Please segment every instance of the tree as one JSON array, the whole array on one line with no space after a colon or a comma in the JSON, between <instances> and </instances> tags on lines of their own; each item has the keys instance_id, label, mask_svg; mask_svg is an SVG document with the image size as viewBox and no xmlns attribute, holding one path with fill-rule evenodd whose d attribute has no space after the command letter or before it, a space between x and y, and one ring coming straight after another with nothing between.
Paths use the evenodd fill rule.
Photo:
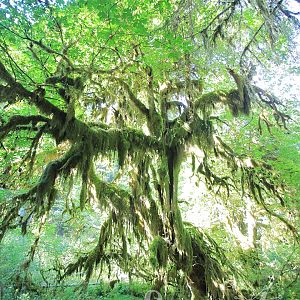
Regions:
<instances>
[{"instance_id":1,"label":"tree","mask_svg":"<svg viewBox=\"0 0 300 300\"><path fill-rule=\"evenodd\" d=\"M62 185L65 191L67 213L75 214L97 202L106 217L101 226L98 241L93 250L67 266L60 280L79 270L84 270L86 284L98 265L117 263L125 272L131 272L128 267L136 246L147 256L154 269L155 279L154 288L160 290L169 282L183 282L183 286L189 287L194 298L200 299L209 293L213 299L243 297L237 287L228 280L233 276L227 261L222 268L225 258L216 244L194 226L182 221L178 185L183 162L189 162L193 172L203 176L210 187L217 186L216 193L237 194L240 199L252 198L269 214L283 222L297 240L297 228L286 216L273 210L269 200L285 205L284 187L273 169L261 160L256 160L243 153L237 154L221 136L225 107L235 117L252 112L259 114L259 128L274 122L285 128L291 117L281 109L282 103L273 95L253 83L256 63L264 64L287 56L292 40L287 38L287 33L294 34L294 27L299 25L294 13L281 1L141 1L124 1L119 2L77 1L3 2L1 13L1 57L0 67L1 125L3 188L21 191L1 203L1 222L0 241L8 229L17 226L21 207L27 210L22 220L22 229L25 234L31 216L39 223L41 230L57 199L57 186ZM99 162L105 159L119 164L111 182L101 175ZM77 202L71 207L66 190L74 190L79 177L81 186ZM26 271L34 256L39 239L37 235L28 260L23 266ZM228 166L219 175L212 164L217 159ZM40 154L44 148L50 148L53 155L42 159Z\"/></svg>"}]
</instances>

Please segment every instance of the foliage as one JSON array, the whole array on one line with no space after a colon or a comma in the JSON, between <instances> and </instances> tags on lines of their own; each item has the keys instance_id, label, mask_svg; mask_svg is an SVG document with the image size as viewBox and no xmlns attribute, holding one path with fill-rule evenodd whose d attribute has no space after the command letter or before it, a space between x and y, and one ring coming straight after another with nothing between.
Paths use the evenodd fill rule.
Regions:
<instances>
[{"instance_id":1,"label":"foliage","mask_svg":"<svg viewBox=\"0 0 300 300\"><path fill-rule=\"evenodd\" d=\"M284 1L179 1L173 0L137 1L125 0L117 1L3 1L0 8L1 51L0 72L1 142L0 239L4 245L14 239L19 242L16 229L30 236L31 245L19 268L4 274L6 280L13 275L14 290L40 293L42 281L48 286L81 280L81 289L88 291L90 281L101 277L108 280L119 273L125 274L130 282L141 278L165 296L174 291L177 298L243 299L260 295L296 297L297 289L293 290L299 274L296 264L299 259L298 252L285 263L279 260L299 242L298 186L299 170L298 128L292 120L298 116L293 101L279 98L259 85L255 78L255 72L262 72L275 62L288 62L293 65L293 44L299 22L296 15ZM184 219L182 202L189 204L180 186L184 180L182 172L186 172L203 188L209 200L209 217L217 216L218 220L206 233ZM121 284L104 296L117 297L123 294L141 297L145 289ZM266 278L272 264L276 267L276 280L269 284ZM23 254L11 259L19 264ZM270 239L276 237L276 244L272 250ZM205 198L201 197L199 205L205 206ZM273 230L283 235L277 238ZM234 255L231 240L236 245ZM279 246L285 240L287 247ZM287 277L288 270L294 274Z\"/></svg>"}]
</instances>

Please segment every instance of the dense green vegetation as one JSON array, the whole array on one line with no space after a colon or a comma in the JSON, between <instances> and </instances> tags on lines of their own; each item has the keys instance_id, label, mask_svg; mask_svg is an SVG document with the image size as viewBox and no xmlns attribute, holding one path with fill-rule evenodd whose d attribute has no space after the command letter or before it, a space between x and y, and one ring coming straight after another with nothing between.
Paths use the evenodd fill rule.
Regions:
<instances>
[{"instance_id":1,"label":"dense green vegetation","mask_svg":"<svg viewBox=\"0 0 300 300\"><path fill-rule=\"evenodd\" d=\"M299 1L247 0L222 1L188 0L104 0L37 1L27 0L1 0L0 6L0 299L155 299L159 295L148 291L158 291L163 299L300 299L299 195L300 189L299 86L296 81L299 76L299 22L298 17Z\"/></svg>"}]
</instances>

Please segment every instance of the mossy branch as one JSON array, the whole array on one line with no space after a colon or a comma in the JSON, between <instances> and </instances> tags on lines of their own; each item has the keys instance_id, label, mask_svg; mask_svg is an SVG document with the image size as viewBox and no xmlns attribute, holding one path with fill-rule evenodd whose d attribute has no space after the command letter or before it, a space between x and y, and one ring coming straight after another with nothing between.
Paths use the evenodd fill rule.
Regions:
<instances>
[{"instance_id":1,"label":"mossy branch","mask_svg":"<svg viewBox=\"0 0 300 300\"><path fill-rule=\"evenodd\" d=\"M0 102L8 102L10 104L15 103L17 101L18 95L15 90L14 88L8 86L0 85Z\"/></svg>"},{"instance_id":2,"label":"mossy branch","mask_svg":"<svg viewBox=\"0 0 300 300\"><path fill-rule=\"evenodd\" d=\"M96 195L102 206L106 208L114 209L120 213L130 216L131 214L129 200L132 195L128 191L123 189L112 183L108 183L100 179L95 172L94 168L91 169L90 176L91 181L94 185L96 190Z\"/></svg>"},{"instance_id":3,"label":"mossy branch","mask_svg":"<svg viewBox=\"0 0 300 300\"><path fill-rule=\"evenodd\" d=\"M90 278L95 267L99 264L101 264L106 261L105 258L106 254L105 253L106 247L108 244L113 233L112 231L113 225L113 216L112 212L102 225L100 230L97 244L94 248L89 254L79 257L75 263L71 263L66 266L65 271L60 280L62 280L66 277L76 272L80 272L82 269L86 273L85 284L87 284Z\"/></svg>"},{"instance_id":4,"label":"mossy branch","mask_svg":"<svg viewBox=\"0 0 300 300\"><path fill-rule=\"evenodd\" d=\"M33 115L29 116L15 115L16 116L12 116L6 124L1 127L0 128L0 140L4 138L8 133L16 129L17 126L21 125L25 125L32 124L32 126L34 126L38 123L41 122L48 123L49 125L50 119L40 115Z\"/></svg>"},{"instance_id":5,"label":"mossy branch","mask_svg":"<svg viewBox=\"0 0 300 300\"><path fill-rule=\"evenodd\" d=\"M236 190L240 190L244 195L247 188L248 193L253 197L255 201L265 209L267 213L275 217L285 224L290 231L298 238L299 236L294 226L282 216L271 210L268 206L266 202L267 197L271 196L276 198L282 206L286 206L282 195L283 193L283 188L282 184L278 183L276 179L276 174L272 171L272 167L263 162L260 162L248 157L238 155L223 141L217 136L215 144L215 154L225 160L231 170L232 175L231 179L234 184L235 182ZM225 183L217 180L212 183L219 185L221 185Z\"/></svg>"},{"instance_id":6,"label":"mossy branch","mask_svg":"<svg viewBox=\"0 0 300 300\"><path fill-rule=\"evenodd\" d=\"M67 113L60 109L45 98L45 90L39 88L33 92L31 92L26 89L20 84L16 82L6 69L3 64L0 63L0 78L1 78L11 85L16 87L17 94L23 97L28 98L30 102L36 106L44 114L49 115L53 115L49 131L58 141L67 140L76 143L83 140L87 140L91 141L94 150L94 154L100 153L104 150L116 151L118 146L118 142L122 137L126 137L127 141L133 145L136 148L131 150L142 149L158 150L161 148L161 144L157 139L150 136L147 136L141 131L129 128L124 128L120 129L114 128L103 129L108 127L106 126L100 126L103 128L95 129L85 123L75 118L69 121L64 133L64 136L61 136L61 129L66 121Z\"/></svg>"},{"instance_id":7,"label":"mossy branch","mask_svg":"<svg viewBox=\"0 0 300 300\"><path fill-rule=\"evenodd\" d=\"M39 217L49 212L55 200L55 189L54 187L55 181L59 174L66 174L70 172L70 169L76 167L79 162L78 155L80 152L81 147L74 146L62 157L49 163L46 167L38 183L27 192L16 196L12 199L5 202L0 206L0 214L3 216L0 223L0 241L1 241L6 231L17 218L19 210L22 206L29 204L32 206L32 213Z\"/></svg>"},{"instance_id":8,"label":"mossy branch","mask_svg":"<svg viewBox=\"0 0 300 300\"><path fill-rule=\"evenodd\" d=\"M118 83L122 84L121 85L125 90L128 94L129 98L139 111L143 114L148 118L149 118L150 112L149 114L149 109L136 97L132 91L129 86L126 82L119 78L116 77L112 79L115 79Z\"/></svg>"},{"instance_id":9,"label":"mossy branch","mask_svg":"<svg viewBox=\"0 0 300 300\"><path fill-rule=\"evenodd\" d=\"M24 97L27 98L32 96L32 93L30 92L26 89L12 77L5 67L1 61L0 62L0 79L4 80L5 82L9 84L9 86L15 90L15 92Z\"/></svg>"},{"instance_id":10,"label":"mossy branch","mask_svg":"<svg viewBox=\"0 0 300 300\"><path fill-rule=\"evenodd\" d=\"M25 39L38 46L45 51L50 54L55 54L59 56L66 61L69 66L73 68L73 63L71 61L65 54L55 50L45 45L42 41L43 40L38 41L33 39L27 35L26 36L21 38Z\"/></svg>"}]
</instances>

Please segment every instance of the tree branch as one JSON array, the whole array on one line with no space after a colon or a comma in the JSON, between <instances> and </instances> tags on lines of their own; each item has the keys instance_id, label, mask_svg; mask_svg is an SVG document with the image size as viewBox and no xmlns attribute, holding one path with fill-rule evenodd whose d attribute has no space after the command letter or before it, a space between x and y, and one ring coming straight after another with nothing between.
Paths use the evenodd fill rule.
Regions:
<instances>
[{"instance_id":1,"label":"tree branch","mask_svg":"<svg viewBox=\"0 0 300 300\"><path fill-rule=\"evenodd\" d=\"M78 155L83 148L79 146L73 146L65 155L58 159L49 163L46 167L38 183L27 192L16 196L12 199L0 205L0 216L3 216L0 223L0 241L1 241L6 231L14 220L16 219L20 208L30 201L34 207L32 213L39 217L50 211L55 199L54 200L55 193L54 188L55 180L60 173L69 173L72 168L76 167L79 162ZM47 197L48 203L44 202ZM72 164L67 162L72 161Z\"/></svg>"},{"instance_id":2,"label":"tree branch","mask_svg":"<svg viewBox=\"0 0 300 300\"><path fill-rule=\"evenodd\" d=\"M148 149L159 150L161 147L161 143L156 139L146 135L141 131L129 128L120 129L112 128L106 130L101 128L97 130L91 128L85 123L75 118L72 119L68 124L63 137L60 136L60 131L64 124L66 119L66 113L47 100L45 98L45 90L41 89L31 92L24 88L21 84L17 83L13 77L9 73L0 61L0 77L12 86L16 87L16 92L21 96L29 99L30 102L37 106L41 112L47 115L53 115L51 122L51 126L50 130L53 136L59 141L67 139L75 143L83 139L87 139L91 141L91 145L98 153L102 150L104 144L106 150L115 151L117 148L117 141L125 136L133 144L141 149ZM127 84L120 80L128 89L129 95L131 98L141 110L148 113L149 111L144 104L141 103L133 94ZM45 122L50 120L42 117ZM22 120L18 119L14 121L25 122ZM10 122L9 128L13 126ZM30 123L29 119L25 120ZM98 146L102 144L102 148Z\"/></svg>"},{"instance_id":3,"label":"tree branch","mask_svg":"<svg viewBox=\"0 0 300 300\"><path fill-rule=\"evenodd\" d=\"M42 41L37 41L31 38L27 35L26 36L22 38L25 39L29 41L38 46L44 50L48 53L51 54L55 54L63 58L68 64L72 69L73 67L73 65L69 58L63 53L57 52L59 51L54 50L51 48L42 43Z\"/></svg>"},{"instance_id":4,"label":"tree branch","mask_svg":"<svg viewBox=\"0 0 300 300\"><path fill-rule=\"evenodd\" d=\"M32 93L30 92L26 89L19 83L14 79L6 69L0 60L0 78L10 85L10 87L15 89L15 92L23 96L23 97L27 97L27 98L32 96Z\"/></svg>"},{"instance_id":5,"label":"tree branch","mask_svg":"<svg viewBox=\"0 0 300 300\"><path fill-rule=\"evenodd\" d=\"M257 30L252 37L245 47L241 55L240 60L240 65L242 65L242 61L244 57L244 56L249 49L252 43L255 41L256 37L259 33L265 24L266 22L267 21L263 21L259 28Z\"/></svg>"},{"instance_id":6,"label":"tree branch","mask_svg":"<svg viewBox=\"0 0 300 300\"><path fill-rule=\"evenodd\" d=\"M40 115L33 115L29 116L15 115L16 116L12 116L10 119L4 126L0 127L0 139L3 139L9 132L14 130L19 125L26 125L31 123L32 125L33 126L37 124L39 122L44 122L49 123L50 121L50 119Z\"/></svg>"},{"instance_id":7,"label":"tree branch","mask_svg":"<svg viewBox=\"0 0 300 300\"><path fill-rule=\"evenodd\" d=\"M149 109L134 95L128 84L119 78L115 77L114 79L122 85L122 86L126 91L127 92L130 99L133 103L138 109L138 110L148 118L149 118Z\"/></svg>"},{"instance_id":8,"label":"tree branch","mask_svg":"<svg viewBox=\"0 0 300 300\"><path fill-rule=\"evenodd\" d=\"M10 104L15 103L17 101L17 97L18 95L15 90L14 88L8 86L0 85L0 102L8 102Z\"/></svg>"}]
</instances>

